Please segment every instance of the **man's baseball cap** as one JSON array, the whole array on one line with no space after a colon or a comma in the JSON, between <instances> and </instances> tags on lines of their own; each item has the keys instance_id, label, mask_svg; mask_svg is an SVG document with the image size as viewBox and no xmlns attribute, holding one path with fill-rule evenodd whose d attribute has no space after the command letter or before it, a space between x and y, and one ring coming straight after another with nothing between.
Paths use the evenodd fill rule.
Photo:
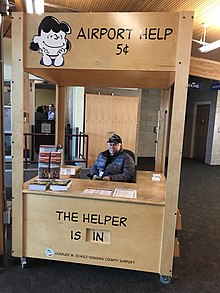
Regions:
<instances>
[{"instance_id":1,"label":"man's baseball cap","mask_svg":"<svg viewBox=\"0 0 220 293\"><path fill-rule=\"evenodd\" d=\"M116 134L114 134L108 139L107 143L116 143L117 144L122 143L122 140L120 136Z\"/></svg>"}]
</instances>

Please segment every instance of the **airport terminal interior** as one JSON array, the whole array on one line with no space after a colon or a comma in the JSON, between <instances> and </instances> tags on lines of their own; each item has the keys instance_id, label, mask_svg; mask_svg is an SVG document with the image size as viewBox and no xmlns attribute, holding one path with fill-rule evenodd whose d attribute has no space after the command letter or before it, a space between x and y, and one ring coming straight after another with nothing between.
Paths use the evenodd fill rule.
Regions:
<instances>
[{"instance_id":1,"label":"airport terminal interior","mask_svg":"<svg viewBox=\"0 0 220 293\"><path fill-rule=\"evenodd\" d=\"M94 293L165 292L195 293L220 292L220 254L219 237L220 206L219 202L220 178L220 24L216 11L220 12L219 1L156 1L102 1L32 0L30 9L28 0L0 1L0 33L1 37L0 60L1 93L0 148L1 155L0 180L0 293L53 292L90 292ZM118 168L125 170L124 162L119 166L113 164L115 171L105 180L108 161L96 175L90 174L90 169L102 151L109 149L111 156L111 144L122 147L132 162L134 173L132 180L114 180L120 173Z\"/></svg>"}]
</instances>

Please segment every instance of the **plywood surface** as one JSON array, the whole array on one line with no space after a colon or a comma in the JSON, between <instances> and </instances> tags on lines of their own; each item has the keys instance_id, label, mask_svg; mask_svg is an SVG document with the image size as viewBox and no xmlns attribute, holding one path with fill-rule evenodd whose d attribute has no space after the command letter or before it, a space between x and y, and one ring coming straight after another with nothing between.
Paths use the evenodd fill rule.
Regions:
<instances>
[{"instance_id":1,"label":"plywood surface","mask_svg":"<svg viewBox=\"0 0 220 293\"><path fill-rule=\"evenodd\" d=\"M12 195L12 206L13 210L12 219L12 242L16 241L16 249L15 253L21 256L22 254L22 244L23 230L22 228L23 216L22 185L23 181L23 159L24 139L23 132L24 134L24 129L23 112L24 108L25 82L25 76L23 68L23 44L22 40L23 34L23 19L20 14L16 14L12 21L12 68L14 69L12 72L12 105L13 103L12 112Z\"/></svg>"},{"instance_id":2,"label":"plywood surface","mask_svg":"<svg viewBox=\"0 0 220 293\"><path fill-rule=\"evenodd\" d=\"M187 97L188 82L188 78L190 62L191 39L192 35L193 18L187 18L183 16L180 20L179 25L179 30L177 56L176 72L174 90L173 98L172 115L170 133L169 153L168 156L169 160L168 164L167 175L166 203L164 216L163 241L161 249L161 266L160 271L161 275L172 275L172 274L174 243L176 223L176 213L178 204L180 173L182 154L182 148L184 128L185 113Z\"/></svg>"},{"instance_id":3,"label":"plywood surface","mask_svg":"<svg viewBox=\"0 0 220 293\"><path fill-rule=\"evenodd\" d=\"M125 70L134 69L143 70L172 71L175 67L176 52L178 29L179 13L70 13L58 14L54 13L53 15L59 22L63 21L67 23L70 28L69 33L64 36L71 44L71 50L68 50L64 56L64 61L63 68L76 69L104 69ZM24 14L25 28L24 50L25 56L25 67L30 68L41 68L44 66L40 62L42 55L35 51L30 51L29 46L34 36L38 35L38 29L41 22L48 14L36 15Z\"/></svg>"},{"instance_id":4,"label":"plywood surface","mask_svg":"<svg viewBox=\"0 0 220 293\"><path fill-rule=\"evenodd\" d=\"M159 272L160 252L164 206L148 205L127 202L111 201L107 202L101 199L95 200L91 198L75 198L28 193L24 195L24 231L23 246L24 256L54 260L82 263L154 272Z\"/></svg>"},{"instance_id":5,"label":"plywood surface","mask_svg":"<svg viewBox=\"0 0 220 293\"><path fill-rule=\"evenodd\" d=\"M147 204L160 205L165 205L166 179L162 176L162 180L158 182L154 182L151 180L152 172L142 171L137 171L137 183L110 182L104 181L91 180L79 179L73 179L71 187L68 192L60 192L44 191L46 192L38 191L28 191L28 183L32 180L25 182L23 191L24 193L37 194L41 193L42 195L53 196L69 197L88 198L97 199L101 198L106 201L115 201L143 203ZM121 198L116 198L105 196L86 195L81 193L87 188L113 189L121 187L120 188L137 189L137 199Z\"/></svg>"},{"instance_id":6,"label":"plywood surface","mask_svg":"<svg viewBox=\"0 0 220 293\"><path fill-rule=\"evenodd\" d=\"M99 153L104 150L108 149L107 140L114 132L121 136L122 140L123 147L132 151L135 153L136 141L137 120L138 108L138 103L139 101L137 97L126 96L122 96L91 94L87 94L86 97L85 132L89 135L89 142L88 165L90 166L94 163L97 158Z\"/></svg>"},{"instance_id":7,"label":"plywood surface","mask_svg":"<svg viewBox=\"0 0 220 293\"><path fill-rule=\"evenodd\" d=\"M210 79L219 80L220 80L220 62L213 61L205 59L199 58L191 57L190 68L190 74L192 75Z\"/></svg>"},{"instance_id":8,"label":"plywood surface","mask_svg":"<svg viewBox=\"0 0 220 293\"><path fill-rule=\"evenodd\" d=\"M23 16L25 22L24 47L25 58L24 63L25 71L62 86L70 85L87 86L102 86L152 88L156 88L167 89L174 80L174 75L169 73L175 72L178 29L179 13L125 13L121 14L117 13L66 13L64 14L52 14L59 21L65 21L71 28L71 33L66 35L66 39L71 43L71 49L64 54L64 62L61 67L51 66L45 66L41 64L42 54L37 51L33 51L29 50L30 44L34 37L38 35L38 27L47 14L34 16L25 14ZM185 17L191 17L192 13L185 11Z\"/></svg>"},{"instance_id":9,"label":"plywood surface","mask_svg":"<svg viewBox=\"0 0 220 293\"><path fill-rule=\"evenodd\" d=\"M25 72L26 71L32 74L40 77L53 83L58 84L61 86L69 86L76 85L74 86L108 87L147 88L151 88L168 89L170 85L174 82L174 71L170 74L166 71L156 71L117 70L118 71L110 70L87 70L75 69L77 70L67 69L57 70L53 68L25 68Z\"/></svg>"}]
</instances>

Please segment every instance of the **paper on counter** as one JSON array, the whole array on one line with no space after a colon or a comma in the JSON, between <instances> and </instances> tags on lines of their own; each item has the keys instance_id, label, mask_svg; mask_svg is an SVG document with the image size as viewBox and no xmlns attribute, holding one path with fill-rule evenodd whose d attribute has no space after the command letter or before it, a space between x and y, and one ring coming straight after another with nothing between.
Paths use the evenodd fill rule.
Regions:
<instances>
[{"instance_id":1,"label":"paper on counter","mask_svg":"<svg viewBox=\"0 0 220 293\"><path fill-rule=\"evenodd\" d=\"M114 193L113 196L115 197L130 198L137 198L137 191L133 189L120 188L116 188Z\"/></svg>"},{"instance_id":2,"label":"paper on counter","mask_svg":"<svg viewBox=\"0 0 220 293\"><path fill-rule=\"evenodd\" d=\"M152 177L152 181L160 181L161 179L161 175L159 174L153 174Z\"/></svg>"},{"instance_id":3,"label":"paper on counter","mask_svg":"<svg viewBox=\"0 0 220 293\"><path fill-rule=\"evenodd\" d=\"M115 189L99 189L87 188L81 193L84 194L94 195L107 196L111 196L113 194L114 190Z\"/></svg>"},{"instance_id":4,"label":"paper on counter","mask_svg":"<svg viewBox=\"0 0 220 293\"><path fill-rule=\"evenodd\" d=\"M70 175L74 176L76 172L75 173L75 168L61 167L60 170L60 175Z\"/></svg>"}]
</instances>

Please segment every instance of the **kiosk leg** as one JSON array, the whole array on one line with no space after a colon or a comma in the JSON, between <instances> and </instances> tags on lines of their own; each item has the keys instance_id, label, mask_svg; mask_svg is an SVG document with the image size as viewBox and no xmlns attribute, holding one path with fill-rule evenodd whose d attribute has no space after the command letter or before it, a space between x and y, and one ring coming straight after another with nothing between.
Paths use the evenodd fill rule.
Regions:
<instances>
[{"instance_id":1,"label":"kiosk leg","mask_svg":"<svg viewBox=\"0 0 220 293\"><path fill-rule=\"evenodd\" d=\"M169 284L170 283L172 278L170 277L172 276L168 276L160 275L160 282L164 284Z\"/></svg>"},{"instance_id":2,"label":"kiosk leg","mask_svg":"<svg viewBox=\"0 0 220 293\"><path fill-rule=\"evenodd\" d=\"M25 264L27 264L26 258L25 257L21 257L21 266L23 270Z\"/></svg>"}]
</instances>

